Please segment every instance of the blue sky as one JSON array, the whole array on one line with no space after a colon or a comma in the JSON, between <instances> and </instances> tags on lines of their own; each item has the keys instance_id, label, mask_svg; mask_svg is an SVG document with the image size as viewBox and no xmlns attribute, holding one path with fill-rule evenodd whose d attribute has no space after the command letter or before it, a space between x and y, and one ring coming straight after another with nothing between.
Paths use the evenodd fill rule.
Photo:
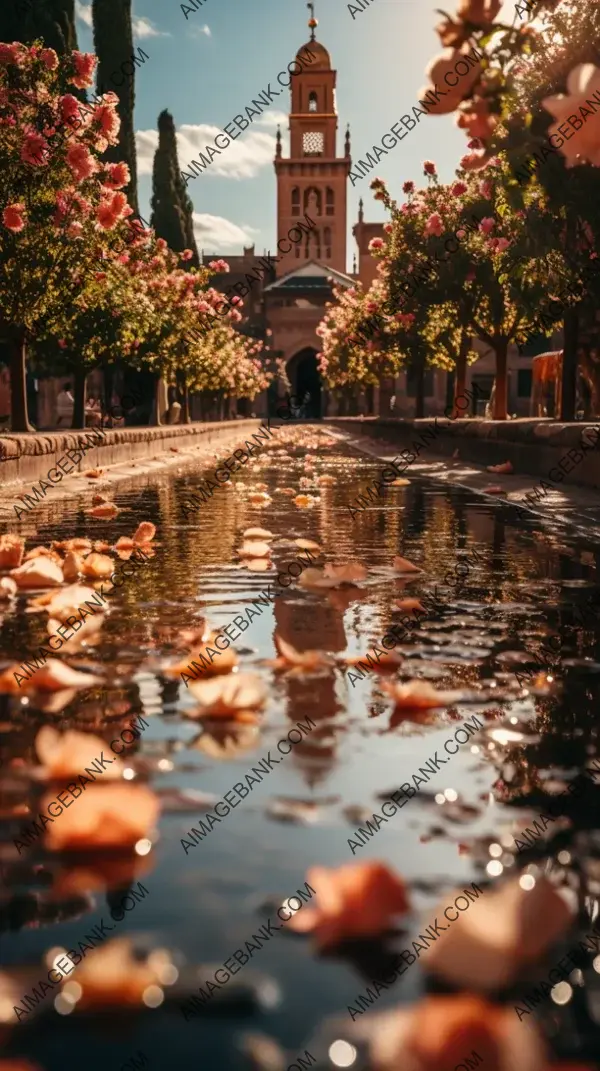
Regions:
<instances>
[{"instance_id":1,"label":"blue sky","mask_svg":"<svg viewBox=\"0 0 600 1071\"><path fill-rule=\"evenodd\" d=\"M157 141L156 124L161 109L170 109L177 127L180 163L183 167L214 141L214 135L270 84L275 88L278 76L309 38L306 0L206 0L186 17L177 0L134 0L135 41L151 57L136 72L136 122L141 212L149 208L152 161ZM338 155L342 155L345 126L350 122L353 160L359 160L409 110L426 81L424 70L430 58L441 49L434 29L436 0L375 0L354 18L343 0L316 0L317 37L327 48L337 71ZM281 94L244 134L213 161L212 166L187 185L194 207L195 231L199 249L228 254L241 253L243 244L255 244L258 253L276 247L276 187L273 163L277 120L281 121L287 155L287 115L290 105L290 90L281 90ZM401 185L407 178L422 183L422 160L436 160L442 179L449 180L466 148L466 137L455 127L453 116L425 117L379 164L376 173L387 180L392 194L401 198ZM385 212L368 189L374 171L354 187L348 182L348 271L356 248L350 230L357 217L359 196L364 196L366 220L384 220ZM90 0L77 0L79 48L93 51ZM512 15L515 0L506 0L505 9Z\"/></svg>"}]
</instances>

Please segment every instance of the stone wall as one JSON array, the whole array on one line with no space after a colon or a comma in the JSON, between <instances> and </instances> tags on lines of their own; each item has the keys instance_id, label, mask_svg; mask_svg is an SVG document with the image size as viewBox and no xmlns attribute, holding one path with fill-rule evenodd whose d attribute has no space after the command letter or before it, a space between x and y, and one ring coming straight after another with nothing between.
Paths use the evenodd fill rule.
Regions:
<instances>
[{"instance_id":1,"label":"stone wall","mask_svg":"<svg viewBox=\"0 0 600 1071\"><path fill-rule=\"evenodd\" d=\"M436 439L420 451L419 460L424 461L437 455L451 457L458 449L458 459L463 462L470 462L481 467L510 460L517 474L527 473L548 480L550 471L572 450L574 455L565 461L564 483L600 488L600 447L583 455L579 449L583 432L587 429L595 429L586 434L587 444L592 445L600 431L600 425L584 422L564 424L548 419L521 419L505 421L476 420L451 420L439 417L414 420L375 418L335 418L325 421L331 426L354 435L365 435L391 443L397 452L411 447L425 429L440 428Z\"/></svg>"},{"instance_id":2,"label":"stone wall","mask_svg":"<svg viewBox=\"0 0 600 1071\"><path fill-rule=\"evenodd\" d=\"M175 447L188 448L196 446L203 447L223 439L243 439L260 427L260 420L240 420L154 427L111 429L103 429L102 443L89 449L73 467L74 471L86 471L91 468L108 466L142 458L154 457ZM42 478L47 479L48 470L56 466L58 460L65 457L67 451L78 451L78 445L91 442L95 432L89 430L24 434L0 434L0 483L3 489L9 485L24 482L35 482Z\"/></svg>"}]
</instances>

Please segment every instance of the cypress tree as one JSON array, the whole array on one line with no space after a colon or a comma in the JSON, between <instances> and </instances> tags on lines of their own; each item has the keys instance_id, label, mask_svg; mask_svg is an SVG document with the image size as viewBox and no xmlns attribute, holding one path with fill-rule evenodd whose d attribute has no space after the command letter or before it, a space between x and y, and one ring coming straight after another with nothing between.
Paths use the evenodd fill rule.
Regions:
<instances>
[{"instance_id":1,"label":"cypress tree","mask_svg":"<svg viewBox=\"0 0 600 1071\"><path fill-rule=\"evenodd\" d=\"M114 91L119 98L118 111L121 121L119 140L117 146L110 146L104 157L110 162L124 161L128 164L131 174L131 181L126 191L131 206L138 214L137 171L134 123L135 92L134 88L135 68L133 74L121 73L122 64L126 64L126 69L132 65L133 45L131 10L131 0L92 0L94 31L94 46L98 61L97 74L97 94Z\"/></svg>"},{"instance_id":2,"label":"cypress tree","mask_svg":"<svg viewBox=\"0 0 600 1071\"><path fill-rule=\"evenodd\" d=\"M160 115L158 121L159 141L153 164L153 193L151 203L152 213L150 221L157 235L165 240L172 251L178 253L187 248L192 250L194 255L189 265L199 267L199 258L193 230L193 206L181 176L178 158L175 124L170 113L165 109Z\"/></svg>"},{"instance_id":3,"label":"cypress tree","mask_svg":"<svg viewBox=\"0 0 600 1071\"><path fill-rule=\"evenodd\" d=\"M20 41L24 43L30 43L41 37L46 46L55 49L59 56L78 48L75 19L75 0L9 0L0 5L0 40L4 42Z\"/></svg>"}]
</instances>

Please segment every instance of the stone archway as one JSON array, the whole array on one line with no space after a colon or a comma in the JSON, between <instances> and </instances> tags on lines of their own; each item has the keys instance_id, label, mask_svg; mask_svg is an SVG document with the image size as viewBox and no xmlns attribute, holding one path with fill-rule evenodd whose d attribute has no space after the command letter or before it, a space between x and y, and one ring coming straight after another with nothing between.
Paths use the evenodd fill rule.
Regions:
<instances>
[{"instance_id":1,"label":"stone archway","mask_svg":"<svg viewBox=\"0 0 600 1071\"><path fill-rule=\"evenodd\" d=\"M300 404L308 392L310 396L306 410L307 419L317 419L322 416L323 400L323 386L317 362L317 350L313 347L308 346L296 353L289 361L286 368L292 391Z\"/></svg>"}]
</instances>

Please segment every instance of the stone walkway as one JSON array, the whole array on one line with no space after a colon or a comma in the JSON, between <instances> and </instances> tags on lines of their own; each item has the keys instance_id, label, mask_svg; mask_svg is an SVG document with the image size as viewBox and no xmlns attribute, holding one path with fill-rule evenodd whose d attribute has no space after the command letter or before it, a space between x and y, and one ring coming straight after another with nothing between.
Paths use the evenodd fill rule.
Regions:
<instances>
[{"instance_id":1,"label":"stone walkway","mask_svg":"<svg viewBox=\"0 0 600 1071\"><path fill-rule=\"evenodd\" d=\"M560 490L553 488L547 491L533 506L525 501L525 495L533 493L536 486L540 491L540 479L529 474L499 475L487 472L485 468L471 463L436 455L433 450L427 450L427 460L419 459L410 465L405 474L409 480L412 476L423 476L468 489L483 495L488 502L498 506L516 504L534 520L540 518L578 530L585 536L600 540L600 492L570 484ZM388 462L398 456L399 448L398 443L387 443L379 438L375 441L368 435L351 434L330 428L334 433L363 454ZM490 486L500 486L506 495L486 495L483 490ZM517 511L509 510L514 519Z\"/></svg>"}]
</instances>

